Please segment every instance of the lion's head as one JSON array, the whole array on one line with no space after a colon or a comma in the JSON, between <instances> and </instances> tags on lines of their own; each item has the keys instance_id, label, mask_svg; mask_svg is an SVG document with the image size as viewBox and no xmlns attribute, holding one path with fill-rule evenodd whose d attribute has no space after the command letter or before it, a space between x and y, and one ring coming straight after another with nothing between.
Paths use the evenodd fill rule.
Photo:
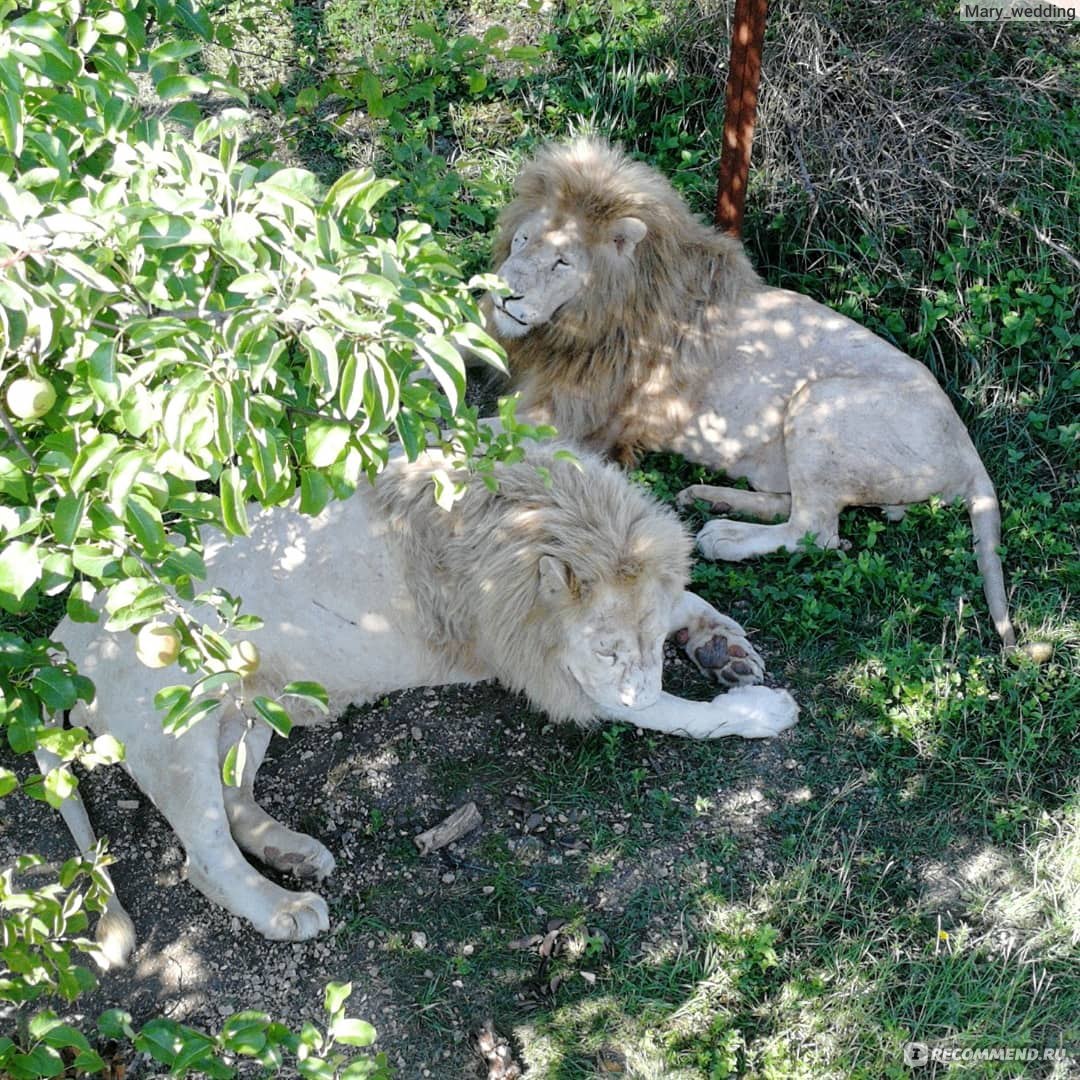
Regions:
<instances>
[{"instance_id":1,"label":"lion's head","mask_svg":"<svg viewBox=\"0 0 1080 1080\"><path fill-rule=\"evenodd\" d=\"M567 143L547 145L523 166L515 182L515 197L502 213L493 251L493 269L512 290L509 296L491 296L494 331L510 342L555 323L577 338L605 333L613 312L651 309L658 298L670 297L673 281L694 250L712 253L733 244L697 220L663 175L600 139L580 138Z\"/></svg>"},{"instance_id":2,"label":"lion's head","mask_svg":"<svg viewBox=\"0 0 1080 1080\"><path fill-rule=\"evenodd\" d=\"M446 465L431 453L415 463L391 462L375 492L392 520L415 602L430 644L459 665L472 668L523 692L554 717L587 722L611 708L641 708L655 703L660 692L663 643L689 574L691 540L675 515L629 482L616 468L577 447L575 461L568 461L557 443L531 446L525 460L497 465L495 492L471 478L466 493L448 514L437 508L430 489L432 467Z\"/></svg>"},{"instance_id":3,"label":"lion's head","mask_svg":"<svg viewBox=\"0 0 1080 1080\"><path fill-rule=\"evenodd\" d=\"M649 233L650 195L675 198L663 178L600 140L580 139L567 144L548 146L524 166L515 183L515 200L503 211L494 254L495 272L512 288L509 296L491 296L496 333L512 340L548 323L569 308L577 307L595 290L622 295L633 278L635 251Z\"/></svg>"},{"instance_id":4,"label":"lion's head","mask_svg":"<svg viewBox=\"0 0 1080 1080\"><path fill-rule=\"evenodd\" d=\"M528 214L515 228L511 237L509 254L495 270L512 290L509 296L491 296L495 330L500 337L512 339L523 336L533 329L547 324L599 280L609 282L625 272L637 246L648 231L641 219L628 215L613 220L601 236L589 241L584 223L573 216L562 214L553 209L541 209Z\"/></svg>"},{"instance_id":5,"label":"lion's head","mask_svg":"<svg viewBox=\"0 0 1080 1080\"><path fill-rule=\"evenodd\" d=\"M681 582L672 577L646 578L639 572L618 582L579 583L572 567L554 556L542 556L539 565L539 606L544 610L540 617L551 617L558 630L555 663L574 680L580 693L601 713L614 708L643 708L655 704L661 693L664 640L669 632L672 612L682 593Z\"/></svg>"}]
</instances>

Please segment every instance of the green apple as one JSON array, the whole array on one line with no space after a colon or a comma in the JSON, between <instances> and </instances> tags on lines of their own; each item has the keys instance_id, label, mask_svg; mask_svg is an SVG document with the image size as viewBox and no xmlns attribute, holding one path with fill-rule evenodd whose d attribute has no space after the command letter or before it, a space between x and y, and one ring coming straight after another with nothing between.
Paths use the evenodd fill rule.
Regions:
<instances>
[{"instance_id":1,"label":"green apple","mask_svg":"<svg viewBox=\"0 0 1080 1080\"><path fill-rule=\"evenodd\" d=\"M7 405L12 415L20 419L27 420L37 419L45 415L52 407L56 400L56 391L49 381L39 376L26 376L13 381L8 388L6 396Z\"/></svg>"},{"instance_id":2,"label":"green apple","mask_svg":"<svg viewBox=\"0 0 1080 1080\"><path fill-rule=\"evenodd\" d=\"M255 644L249 640L241 640L232 649L229 664L229 668L245 678L250 677L258 670L261 662L259 651Z\"/></svg>"},{"instance_id":3,"label":"green apple","mask_svg":"<svg viewBox=\"0 0 1080 1080\"><path fill-rule=\"evenodd\" d=\"M143 664L151 668L164 668L175 662L180 652L181 642L180 636L173 626L160 622L152 622L145 625L139 630L136 640L136 655Z\"/></svg>"}]
</instances>

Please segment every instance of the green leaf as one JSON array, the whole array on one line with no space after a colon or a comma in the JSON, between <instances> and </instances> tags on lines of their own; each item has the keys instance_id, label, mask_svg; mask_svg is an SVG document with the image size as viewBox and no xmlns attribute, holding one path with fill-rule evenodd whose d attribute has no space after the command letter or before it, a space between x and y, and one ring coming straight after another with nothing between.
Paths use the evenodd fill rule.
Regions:
<instances>
[{"instance_id":1,"label":"green leaf","mask_svg":"<svg viewBox=\"0 0 1080 1080\"><path fill-rule=\"evenodd\" d=\"M438 506L445 511L450 511L454 503L462 492L462 485L454 483L442 468L433 470L432 474L432 480L435 491L435 499Z\"/></svg>"},{"instance_id":2,"label":"green leaf","mask_svg":"<svg viewBox=\"0 0 1080 1080\"><path fill-rule=\"evenodd\" d=\"M301 472L301 487L300 510L303 514L315 516L321 513L329 501L332 491L329 483L323 475L311 469L306 469Z\"/></svg>"},{"instance_id":3,"label":"green leaf","mask_svg":"<svg viewBox=\"0 0 1080 1080\"><path fill-rule=\"evenodd\" d=\"M77 782L74 776L66 766L60 766L49 771L44 777L43 791L45 801L56 810L76 791Z\"/></svg>"},{"instance_id":4,"label":"green leaf","mask_svg":"<svg viewBox=\"0 0 1080 1080\"><path fill-rule=\"evenodd\" d=\"M310 425L305 433L305 447L308 459L316 467L326 467L333 464L341 454L349 440L351 429L346 423L316 420Z\"/></svg>"},{"instance_id":5,"label":"green leaf","mask_svg":"<svg viewBox=\"0 0 1080 1080\"><path fill-rule=\"evenodd\" d=\"M339 404L343 414L347 420L352 420L363 404L364 381L363 376L366 369L366 359L361 355L350 354L342 363L340 382L338 392Z\"/></svg>"},{"instance_id":6,"label":"green leaf","mask_svg":"<svg viewBox=\"0 0 1080 1080\"><path fill-rule=\"evenodd\" d=\"M149 459L148 453L140 450L126 452L120 455L111 471L107 485L110 506L114 513L122 514L129 494L140 474L147 464Z\"/></svg>"},{"instance_id":7,"label":"green leaf","mask_svg":"<svg viewBox=\"0 0 1080 1080\"><path fill-rule=\"evenodd\" d=\"M347 1045L357 1047L366 1047L372 1045L377 1037L377 1032L371 1024L361 1019L341 1018L333 1023L330 1033L335 1041Z\"/></svg>"},{"instance_id":8,"label":"green leaf","mask_svg":"<svg viewBox=\"0 0 1080 1080\"><path fill-rule=\"evenodd\" d=\"M209 674L197 682L191 689L192 695L210 694L222 689L226 686L241 682L241 676L237 671L227 670Z\"/></svg>"},{"instance_id":9,"label":"green leaf","mask_svg":"<svg viewBox=\"0 0 1080 1080\"><path fill-rule=\"evenodd\" d=\"M162 725L164 732L178 737L182 735L207 715L217 709L222 703L222 698L215 696L197 698L178 711L174 709L165 718Z\"/></svg>"},{"instance_id":10,"label":"green leaf","mask_svg":"<svg viewBox=\"0 0 1080 1080\"><path fill-rule=\"evenodd\" d=\"M105 1011L98 1017L97 1026L100 1033L104 1038L120 1041L134 1038L135 1033L132 1027L132 1015L126 1011L118 1008L114 1008Z\"/></svg>"},{"instance_id":11,"label":"green leaf","mask_svg":"<svg viewBox=\"0 0 1080 1080\"><path fill-rule=\"evenodd\" d=\"M93 544L83 544L74 546L72 554L74 567L93 578L100 578L119 569L119 560L111 551L99 545Z\"/></svg>"},{"instance_id":12,"label":"green leaf","mask_svg":"<svg viewBox=\"0 0 1080 1080\"><path fill-rule=\"evenodd\" d=\"M426 445L426 429L423 417L410 410L401 410L395 419L395 425L409 461L415 461Z\"/></svg>"},{"instance_id":13,"label":"green leaf","mask_svg":"<svg viewBox=\"0 0 1080 1080\"><path fill-rule=\"evenodd\" d=\"M125 522L143 548L148 558L155 561L160 555L166 546L166 536L160 513L152 503L138 495L133 494L128 498Z\"/></svg>"},{"instance_id":14,"label":"green leaf","mask_svg":"<svg viewBox=\"0 0 1080 1080\"><path fill-rule=\"evenodd\" d=\"M221 472L220 483L220 494L223 524L226 530L234 535L245 536L250 533L241 475L237 466L231 466Z\"/></svg>"},{"instance_id":15,"label":"green leaf","mask_svg":"<svg viewBox=\"0 0 1080 1080\"><path fill-rule=\"evenodd\" d=\"M319 388L327 398L334 393L338 386L339 365L336 347L333 337L322 327L311 327L300 333L300 340L308 355L314 380Z\"/></svg>"},{"instance_id":16,"label":"green leaf","mask_svg":"<svg viewBox=\"0 0 1080 1080\"><path fill-rule=\"evenodd\" d=\"M337 215L343 215L354 203L367 214L384 195L398 185L399 181L388 179L377 179L370 169L353 170L342 175L330 188L324 200L325 207ZM369 83L373 96L381 101L382 95L381 88L376 78L373 84Z\"/></svg>"},{"instance_id":17,"label":"green leaf","mask_svg":"<svg viewBox=\"0 0 1080 1080\"><path fill-rule=\"evenodd\" d=\"M420 337L418 346L451 405L451 409L456 412L465 393L466 379L464 362L457 348L447 339L423 332Z\"/></svg>"},{"instance_id":18,"label":"green leaf","mask_svg":"<svg viewBox=\"0 0 1080 1080\"><path fill-rule=\"evenodd\" d=\"M29 1054L16 1053L12 1055L11 1060L13 1075L30 1078L40 1077L47 1078L61 1076L65 1070L64 1062L59 1052L54 1048L38 1044Z\"/></svg>"},{"instance_id":19,"label":"green leaf","mask_svg":"<svg viewBox=\"0 0 1080 1080\"><path fill-rule=\"evenodd\" d=\"M47 76L50 80L62 85L79 74L82 68L81 57L65 44L61 35L52 21L34 11L15 21L10 28L13 34L37 45L41 51L40 58L33 58L27 51L21 54L26 63ZM54 63L42 63L46 58L51 59Z\"/></svg>"},{"instance_id":20,"label":"green leaf","mask_svg":"<svg viewBox=\"0 0 1080 1080\"><path fill-rule=\"evenodd\" d=\"M46 1044L60 1049L71 1048L86 1052L90 1052L90 1046L85 1036L72 1026L58 1022L41 1036Z\"/></svg>"},{"instance_id":21,"label":"green leaf","mask_svg":"<svg viewBox=\"0 0 1080 1080\"><path fill-rule=\"evenodd\" d=\"M88 381L93 392L98 399L107 408L112 408L118 403L120 396L120 388L115 369L116 345L115 340L99 345L90 358L89 365ZM112 291L111 283L105 278L106 291ZM95 288L100 288L100 284L95 284Z\"/></svg>"},{"instance_id":22,"label":"green leaf","mask_svg":"<svg viewBox=\"0 0 1080 1080\"><path fill-rule=\"evenodd\" d=\"M195 128L191 139L197 147L201 147L207 142L224 134L229 134L237 131L241 131L251 122L251 114L245 110L236 108L228 108L201 121Z\"/></svg>"},{"instance_id":23,"label":"green leaf","mask_svg":"<svg viewBox=\"0 0 1080 1080\"><path fill-rule=\"evenodd\" d=\"M0 552L0 591L20 600L39 579L42 570L39 551L36 546L23 541L11 541Z\"/></svg>"},{"instance_id":24,"label":"green leaf","mask_svg":"<svg viewBox=\"0 0 1080 1080\"><path fill-rule=\"evenodd\" d=\"M222 775L223 783L230 787L239 787L246 764L247 753L245 741L243 736L229 748L222 764Z\"/></svg>"},{"instance_id":25,"label":"green leaf","mask_svg":"<svg viewBox=\"0 0 1080 1080\"><path fill-rule=\"evenodd\" d=\"M329 698L326 690L321 684L313 681L294 681L287 684L282 691L282 696L291 696L301 698L313 703L326 715L329 711Z\"/></svg>"},{"instance_id":26,"label":"green leaf","mask_svg":"<svg viewBox=\"0 0 1080 1080\"><path fill-rule=\"evenodd\" d=\"M174 710L182 703L189 701L191 697L191 688L186 685L172 685L161 689L155 694L154 705L156 710Z\"/></svg>"},{"instance_id":27,"label":"green leaf","mask_svg":"<svg viewBox=\"0 0 1080 1080\"><path fill-rule=\"evenodd\" d=\"M186 99L198 94L206 94L210 88L209 84L201 78L191 75L172 75L162 79L156 86L157 94L164 100Z\"/></svg>"},{"instance_id":28,"label":"green leaf","mask_svg":"<svg viewBox=\"0 0 1080 1080\"><path fill-rule=\"evenodd\" d=\"M23 106L21 96L5 92L0 94L0 136L9 153L16 159L21 156L23 148L24 122Z\"/></svg>"},{"instance_id":29,"label":"green leaf","mask_svg":"<svg viewBox=\"0 0 1080 1080\"><path fill-rule=\"evenodd\" d=\"M336 1080L336 1071L333 1065L323 1059L316 1057L308 1057L297 1062L296 1068L300 1076L314 1080Z\"/></svg>"},{"instance_id":30,"label":"green leaf","mask_svg":"<svg viewBox=\"0 0 1080 1080\"><path fill-rule=\"evenodd\" d=\"M276 292L277 286L275 280L269 274L259 271L252 271L238 276L229 284L227 291L250 298L254 298Z\"/></svg>"},{"instance_id":31,"label":"green leaf","mask_svg":"<svg viewBox=\"0 0 1080 1080\"><path fill-rule=\"evenodd\" d=\"M451 332L450 339L461 349L471 353L504 375L509 375L505 352L495 339L490 336L483 328L473 323L462 323Z\"/></svg>"},{"instance_id":32,"label":"green leaf","mask_svg":"<svg viewBox=\"0 0 1080 1080\"><path fill-rule=\"evenodd\" d=\"M325 986L324 1003L325 1011L333 1017L352 993L353 987L351 982L346 983L330 982Z\"/></svg>"},{"instance_id":33,"label":"green leaf","mask_svg":"<svg viewBox=\"0 0 1080 1080\"><path fill-rule=\"evenodd\" d=\"M103 469L116 452L119 445L117 437L108 433L96 435L77 455L72 466L70 485L74 493L80 493L97 473Z\"/></svg>"},{"instance_id":34,"label":"green leaf","mask_svg":"<svg viewBox=\"0 0 1080 1080\"><path fill-rule=\"evenodd\" d=\"M267 1031L271 1024L271 1017L265 1013L250 1010L236 1014L225 1021L221 1033L222 1043L227 1050L247 1056L255 1056L262 1052L268 1041Z\"/></svg>"},{"instance_id":35,"label":"green leaf","mask_svg":"<svg viewBox=\"0 0 1080 1080\"><path fill-rule=\"evenodd\" d=\"M79 581L74 584L66 600L66 613L74 622L91 623L98 621L98 612L91 606L97 590L87 581Z\"/></svg>"},{"instance_id":36,"label":"green leaf","mask_svg":"<svg viewBox=\"0 0 1080 1080\"><path fill-rule=\"evenodd\" d=\"M71 708L75 705L77 696L75 686L71 677L56 667L43 667L36 672L31 683L32 688L50 712L57 713Z\"/></svg>"},{"instance_id":37,"label":"green leaf","mask_svg":"<svg viewBox=\"0 0 1080 1080\"><path fill-rule=\"evenodd\" d=\"M144 220L139 226L139 239L146 248L150 250L188 246L208 247L213 245L213 237L207 228L188 218L177 215L158 214Z\"/></svg>"},{"instance_id":38,"label":"green leaf","mask_svg":"<svg viewBox=\"0 0 1080 1080\"><path fill-rule=\"evenodd\" d=\"M58 499L53 513L53 528L54 538L57 543L67 546L73 544L84 516L87 499L86 495L67 494Z\"/></svg>"},{"instance_id":39,"label":"green leaf","mask_svg":"<svg viewBox=\"0 0 1080 1080\"><path fill-rule=\"evenodd\" d=\"M262 717L277 734L287 738L292 729L292 721L287 711L278 703L268 698L262 696L258 696L253 699L252 704Z\"/></svg>"},{"instance_id":40,"label":"green leaf","mask_svg":"<svg viewBox=\"0 0 1080 1080\"><path fill-rule=\"evenodd\" d=\"M0 798L4 798L19 786L19 780L15 773L5 767L0 767Z\"/></svg>"}]
</instances>

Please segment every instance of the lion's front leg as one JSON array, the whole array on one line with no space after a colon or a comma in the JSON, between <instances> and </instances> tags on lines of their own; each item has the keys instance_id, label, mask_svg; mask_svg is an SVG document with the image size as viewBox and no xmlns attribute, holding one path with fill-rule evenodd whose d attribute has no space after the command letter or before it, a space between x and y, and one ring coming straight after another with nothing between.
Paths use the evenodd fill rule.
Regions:
<instances>
[{"instance_id":1,"label":"lion's front leg","mask_svg":"<svg viewBox=\"0 0 1080 1080\"><path fill-rule=\"evenodd\" d=\"M741 686L728 691L709 702L691 702L663 692L656 704L642 709L624 708L604 709L604 718L646 729L696 739L711 739L734 735L746 738L767 738L781 733L796 722L799 709L791 695L786 691L760 686Z\"/></svg>"},{"instance_id":2,"label":"lion's front leg","mask_svg":"<svg viewBox=\"0 0 1080 1080\"><path fill-rule=\"evenodd\" d=\"M674 609L669 632L703 674L724 688L761 683L765 673L764 661L747 639L745 632L737 622L718 611L696 594L685 591Z\"/></svg>"}]
</instances>

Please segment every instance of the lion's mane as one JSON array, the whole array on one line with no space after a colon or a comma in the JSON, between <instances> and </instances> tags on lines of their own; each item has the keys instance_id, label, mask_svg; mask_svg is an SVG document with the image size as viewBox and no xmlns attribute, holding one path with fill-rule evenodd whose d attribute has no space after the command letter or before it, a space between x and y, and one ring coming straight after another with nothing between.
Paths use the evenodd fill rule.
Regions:
<instances>
[{"instance_id":1,"label":"lion's mane","mask_svg":"<svg viewBox=\"0 0 1080 1080\"><path fill-rule=\"evenodd\" d=\"M595 708L556 659L565 640L564 625L587 590L600 583L632 588L639 582L660 579L679 590L688 580L691 541L675 515L650 496L627 483L622 474L593 455L576 449L579 464L555 457L557 446L532 447L524 461L496 466L497 492L492 492L474 475L464 496L447 513L436 505L432 492L432 471L446 465L436 456L424 456L417 463L393 462L379 479L375 495L394 533L394 542L426 639L454 665L491 673L510 688L521 691L554 718L589 723L595 719ZM553 607L539 597L539 561L544 554L560 559L570 570L571 587L564 603Z\"/></svg>"},{"instance_id":2,"label":"lion's mane","mask_svg":"<svg viewBox=\"0 0 1080 1080\"><path fill-rule=\"evenodd\" d=\"M716 355L715 335L741 290L759 284L739 242L698 221L665 177L601 140L580 139L543 148L522 168L515 185L515 197L502 213L493 251L494 267L506 260L515 231L527 216L542 209L576 222L593 254L590 285L559 316L520 339L504 342L523 408L537 409L552 419L569 435L584 438L601 450L629 457L637 445L661 445L672 432L685 430L690 418L687 409ZM640 219L649 230L634 252L631 273L619 268L598 246L607 226L627 215Z\"/></svg>"}]
</instances>

